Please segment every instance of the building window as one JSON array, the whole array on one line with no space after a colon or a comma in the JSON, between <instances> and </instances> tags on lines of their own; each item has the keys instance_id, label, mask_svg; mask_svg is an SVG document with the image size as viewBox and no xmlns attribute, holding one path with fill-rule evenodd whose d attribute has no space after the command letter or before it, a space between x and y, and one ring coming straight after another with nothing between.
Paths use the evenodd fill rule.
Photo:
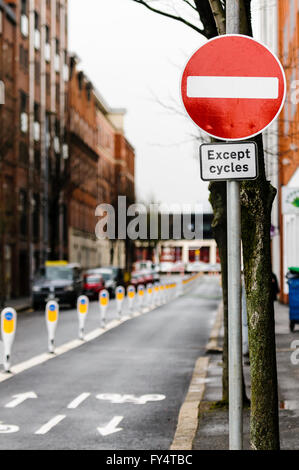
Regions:
<instances>
[{"instance_id":1,"label":"building window","mask_svg":"<svg viewBox=\"0 0 299 470\"><path fill-rule=\"evenodd\" d=\"M39 172L40 171L41 163L41 157L40 150L36 148L34 152L34 165L35 169Z\"/></svg>"},{"instance_id":2,"label":"building window","mask_svg":"<svg viewBox=\"0 0 299 470\"><path fill-rule=\"evenodd\" d=\"M59 83L56 83L56 103L58 104L60 101L60 88Z\"/></svg>"},{"instance_id":3,"label":"building window","mask_svg":"<svg viewBox=\"0 0 299 470\"><path fill-rule=\"evenodd\" d=\"M40 48L40 25L39 16L37 12L35 10L34 15L35 28L34 35L34 45L36 50L39 50Z\"/></svg>"},{"instance_id":4,"label":"building window","mask_svg":"<svg viewBox=\"0 0 299 470\"><path fill-rule=\"evenodd\" d=\"M20 233L22 236L26 236L27 232L27 194L26 190L22 189L21 189L19 193L19 202L20 222Z\"/></svg>"},{"instance_id":5,"label":"building window","mask_svg":"<svg viewBox=\"0 0 299 470\"><path fill-rule=\"evenodd\" d=\"M40 73L41 75L40 67L40 63L39 61L35 61L35 80L38 85L40 82Z\"/></svg>"},{"instance_id":6,"label":"building window","mask_svg":"<svg viewBox=\"0 0 299 470\"><path fill-rule=\"evenodd\" d=\"M83 86L83 73L84 72L80 71L77 76L78 82L79 90L82 90Z\"/></svg>"},{"instance_id":7,"label":"building window","mask_svg":"<svg viewBox=\"0 0 299 470\"><path fill-rule=\"evenodd\" d=\"M28 163L28 149L27 145L24 141L20 141L19 146L19 161L24 164L27 165Z\"/></svg>"},{"instance_id":8,"label":"building window","mask_svg":"<svg viewBox=\"0 0 299 470\"><path fill-rule=\"evenodd\" d=\"M63 69L64 81L67 82L68 82L69 78L69 74L68 59L68 54L66 50L64 53L64 65Z\"/></svg>"},{"instance_id":9,"label":"building window","mask_svg":"<svg viewBox=\"0 0 299 470\"><path fill-rule=\"evenodd\" d=\"M50 36L50 30L48 25L46 25L45 30L46 39L45 40L45 60L48 62L50 62L51 58L51 53Z\"/></svg>"},{"instance_id":10,"label":"building window","mask_svg":"<svg viewBox=\"0 0 299 470\"><path fill-rule=\"evenodd\" d=\"M55 71L58 72L60 71L60 42L57 38L55 41Z\"/></svg>"},{"instance_id":11,"label":"building window","mask_svg":"<svg viewBox=\"0 0 299 470\"><path fill-rule=\"evenodd\" d=\"M48 73L46 73L46 92L49 97L50 93L50 89L51 87L50 74Z\"/></svg>"},{"instance_id":12,"label":"building window","mask_svg":"<svg viewBox=\"0 0 299 470\"><path fill-rule=\"evenodd\" d=\"M38 195L37 193L33 195L33 235L34 241L37 241L39 237L40 227L39 221L40 205L40 200L39 193Z\"/></svg>"},{"instance_id":13,"label":"building window","mask_svg":"<svg viewBox=\"0 0 299 470\"><path fill-rule=\"evenodd\" d=\"M20 126L21 132L26 133L28 132L28 121L27 104L28 98L27 100L27 95L23 92L21 92L20 97Z\"/></svg>"},{"instance_id":14,"label":"building window","mask_svg":"<svg viewBox=\"0 0 299 470\"><path fill-rule=\"evenodd\" d=\"M87 98L89 102L91 101L91 97L92 87L90 83L89 82L86 86Z\"/></svg>"},{"instance_id":15,"label":"building window","mask_svg":"<svg viewBox=\"0 0 299 470\"><path fill-rule=\"evenodd\" d=\"M27 0L22 0L21 5L21 32L24 37L28 37L29 27L28 16L28 9Z\"/></svg>"},{"instance_id":16,"label":"building window","mask_svg":"<svg viewBox=\"0 0 299 470\"><path fill-rule=\"evenodd\" d=\"M24 45L20 45L19 54L19 58L21 67L27 72L28 70L28 50L27 50L22 46Z\"/></svg>"},{"instance_id":17,"label":"building window","mask_svg":"<svg viewBox=\"0 0 299 470\"><path fill-rule=\"evenodd\" d=\"M40 139L40 108L39 104L35 103L34 106L34 139L37 143Z\"/></svg>"},{"instance_id":18,"label":"building window","mask_svg":"<svg viewBox=\"0 0 299 470\"><path fill-rule=\"evenodd\" d=\"M27 0L22 0L21 3L21 15L27 15Z\"/></svg>"}]
</instances>

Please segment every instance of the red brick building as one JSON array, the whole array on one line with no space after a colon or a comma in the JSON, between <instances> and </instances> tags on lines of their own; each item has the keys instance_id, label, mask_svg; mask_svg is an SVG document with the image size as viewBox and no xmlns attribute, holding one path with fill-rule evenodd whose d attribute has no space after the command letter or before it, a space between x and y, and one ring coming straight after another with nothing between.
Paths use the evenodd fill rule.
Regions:
<instances>
[{"instance_id":1,"label":"red brick building","mask_svg":"<svg viewBox=\"0 0 299 470\"><path fill-rule=\"evenodd\" d=\"M70 71L69 104L69 137L70 151L69 166L71 177L70 193L68 199L68 205L69 261L78 262L85 268L114 264L124 267L126 263L126 247L124 241L97 240L95 236L95 228L97 221L95 214L96 207L100 204L109 204L117 208L117 195L126 195L129 204L135 201L134 176L134 150L124 136L123 121L125 110L110 108L103 98L86 76L77 67L78 61L77 57L72 57Z\"/></svg>"},{"instance_id":2,"label":"red brick building","mask_svg":"<svg viewBox=\"0 0 299 470\"><path fill-rule=\"evenodd\" d=\"M0 40L5 42L8 47L3 49L1 72L7 93L6 103L2 106L1 127L7 122L13 142L9 149L4 152L6 183L1 182L1 192L7 186L14 220L11 237L8 228L4 229L6 240L2 239L1 249L5 251L5 262L6 296L22 296L30 293L30 282L37 268L49 257L65 257L65 204L60 186L64 164L64 158L68 153L66 137L66 123L68 74L67 37L67 0L52 1L46 0L7 0L1 3L1 12L2 28L0 34ZM8 114L13 114L13 124L9 125ZM7 211L9 205L1 198Z\"/></svg>"},{"instance_id":3,"label":"red brick building","mask_svg":"<svg viewBox=\"0 0 299 470\"><path fill-rule=\"evenodd\" d=\"M134 200L134 151L124 136L123 123L124 110L111 109L82 72L77 70L77 62L75 57L70 58L67 49L68 25L68 0L0 0L0 97L5 86L5 103L0 105L0 299L29 295L33 277L38 268L48 259L63 259L80 262L84 268L108 264L124 264L124 245L113 243L113 251L109 241L98 242L95 238L95 208L102 202L115 204L118 192L129 195L130 202Z\"/></svg>"},{"instance_id":4,"label":"red brick building","mask_svg":"<svg viewBox=\"0 0 299 470\"><path fill-rule=\"evenodd\" d=\"M12 280L14 275L13 266L16 261L16 248L17 240L16 236L17 222L13 215L16 203L17 192L16 190L17 176L16 172L17 162L17 143L15 139L17 110L15 61L16 55L15 39L16 29L16 16L13 10L2 0L0 2L0 81L0 120L1 124L0 129L0 275L1 279L0 292L1 299L12 294Z\"/></svg>"}]
</instances>

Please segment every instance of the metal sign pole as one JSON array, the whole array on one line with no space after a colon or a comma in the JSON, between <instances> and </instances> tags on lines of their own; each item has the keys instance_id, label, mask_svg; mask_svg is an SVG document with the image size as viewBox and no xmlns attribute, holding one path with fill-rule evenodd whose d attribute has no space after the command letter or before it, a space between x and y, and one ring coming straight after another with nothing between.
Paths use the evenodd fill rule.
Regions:
<instances>
[{"instance_id":1,"label":"metal sign pole","mask_svg":"<svg viewBox=\"0 0 299 470\"><path fill-rule=\"evenodd\" d=\"M240 197L240 190L238 181L227 181L227 216L228 270L228 336L229 358L229 446L230 450L241 450L243 437L242 382L242 340L241 317L241 224ZM240 4L239 0L226 0L226 34L238 34L240 31Z\"/></svg>"}]
</instances>

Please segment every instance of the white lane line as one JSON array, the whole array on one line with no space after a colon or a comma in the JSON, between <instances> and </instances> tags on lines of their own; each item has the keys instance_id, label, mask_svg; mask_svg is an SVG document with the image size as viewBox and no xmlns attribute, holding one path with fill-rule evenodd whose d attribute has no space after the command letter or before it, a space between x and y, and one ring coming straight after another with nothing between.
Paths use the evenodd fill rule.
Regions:
<instances>
[{"instance_id":1,"label":"white lane line","mask_svg":"<svg viewBox=\"0 0 299 470\"><path fill-rule=\"evenodd\" d=\"M253 77L207 76L189 76L187 79L187 96L190 98L225 98L248 99L278 99L279 79L276 77Z\"/></svg>"},{"instance_id":2,"label":"white lane line","mask_svg":"<svg viewBox=\"0 0 299 470\"><path fill-rule=\"evenodd\" d=\"M43 435L47 433L54 427L60 423L66 416L67 415L57 415L36 431L35 434L39 435Z\"/></svg>"},{"instance_id":3,"label":"white lane line","mask_svg":"<svg viewBox=\"0 0 299 470\"><path fill-rule=\"evenodd\" d=\"M67 408L70 409L75 409L90 396L90 393L86 392L88 393L83 393L77 397L67 405Z\"/></svg>"}]
</instances>

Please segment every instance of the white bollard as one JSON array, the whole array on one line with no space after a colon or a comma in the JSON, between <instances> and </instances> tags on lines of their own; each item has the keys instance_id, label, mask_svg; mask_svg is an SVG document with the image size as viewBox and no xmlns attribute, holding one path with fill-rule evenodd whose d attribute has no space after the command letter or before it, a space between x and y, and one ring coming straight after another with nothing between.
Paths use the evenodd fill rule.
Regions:
<instances>
[{"instance_id":1,"label":"white bollard","mask_svg":"<svg viewBox=\"0 0 299 470\"><path fill-rule=\"evenodd\" d=\"M89 306L89 300L87 296L83 295L82 295L78 298L77 303L77 309L79 325L79 339L83 340L84 338L84 330L86 319L88 314Z\"/></svg>"},{"instance_id":2,"label":"white bollard","mask_svg":"<svg viewBox=\"0 0 299 470\"><path fill-rule=\"evenodd\" d=\"M46 305L45 312L46 322L48 333L48 349L51 354L54 354L54 350L55 334L58 322L59 316L59 306L57 302L55 301L49 301Z\"/></svg>"},{"instance_id":3,"label":"white bollard","mask_svg":"<svg viewBox=\"0 0 299 470\"><path fill-rule=\"evenodd\" d=\"M17 315L15 310L11 308L5 308L1 313L1 332L2 338L4 345L4 368L6 372L10 372L10 367L11 351L15 336L17 320Z\"/></svg>"},{"instance_id":4,"label":"white bollard","mask_svg":"<svg viewBox=\"0 0 299 470\"><path fill-rule=\"evenodd\" d=\"M123 307L123 304L125 296L125 290L123 286L118 286L116 289L116 299L117 311L119 319L121 319Z\"/></svg>"},{"instance_id":5,"label":"white bollard","mask_svg":"<svg viewBox=\"0 0 299 470\"><path fill-rule=\"evenodd\" d=\"M99 295L99 301L100 307L101 321L102 327L105 327L106 323L106 314L107 308L109 304L109 292L105 289L101 291Z\"/></svg>"},{"instance_id":6,"label":"white bollard","mask_svg":"<svg viewBox=\"0 0 299 470\"><path fill-rule=\"evenodd\" d=\"M153 286L150 282L147 286L147 294L146 298L147 306L150 308L153 304Z\"/></svg>"},{"instance_id":7,"label":"white bollard","mask_svg":"<svg viewBox=\"0 0 299 470\"><path fill-rule=\"evenodd\" d=\"M133 315L134 302L136 294L135 286L131 285L127 287L127 294L129 310L131 315Z\"/></svg>"},{"instance_id":8,"label":"white bollard","mask_svg":"<svg viewBox=\"0 0 299 470\"><path fill-rule=\"evenodd\" d=\"M161 304L164 304L165 302L165 287L163 283L161 283L160 286L160 298Z\"/></svg>"},{"instance_id":9,"label":"white bollard","mask_svg":"<svg viewBox=\"0 0 299 470\"><path fill-rule=\"evenodd\" d=\"M157 281L154 286L154 304L156 305L160 305L160 285Z\"/></svg>"},{"instance_id":10,"label":"white bollard","mask_svg":"<svg viewBox=\"0 0 299 470\"><path fill-rule=\"evenodd\" d=\"M142 308L144 304L144 299L145 289L144 285L139 285L137 291L138 291L139 305L140 310L142 310Z\"/></svg>"}]
</instances>

